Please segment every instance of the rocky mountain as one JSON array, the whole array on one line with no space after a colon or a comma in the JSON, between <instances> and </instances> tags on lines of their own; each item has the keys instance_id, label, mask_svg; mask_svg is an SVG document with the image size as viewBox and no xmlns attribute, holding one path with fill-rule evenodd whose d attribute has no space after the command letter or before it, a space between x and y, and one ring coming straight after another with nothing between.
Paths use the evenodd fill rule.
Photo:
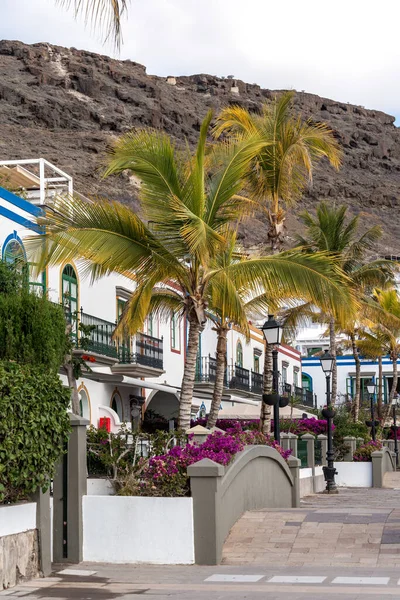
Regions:
<instances>
[{"instance_id":1,"label":"rocky mountain","mask_svg":"<svg viewBox=\"0 0 400 600\"><path fill-rule=\"evenodd\" d=\"M128 60L121 61L97 54L55 46L44 43L29 45L16 41L1 41L0 46L0 159L44 157L74 176L76 189L87 194L98 194L127 202L135 196L135 184L127 175L101 180L102 163L108 145L116 136L135 127L147 126L161 128L179 140L187 139L191 144L196 141L201 121L208 109L218 110L230 102L256 110L262 102L272 98L274 92L242 81L202 74L185 77L162 78L147 74L144 66ZM381 222L385 233L381 248L384 253L400 254L400 130L394 126L394 117L381 112L322 98L302 92L295 95L294 109L305 117L329 123L345 151L343 167L336 173L325 161L318 167L313 183L299 206L311 208L322 198L347 204L353 213L366 215L366 226ZM244 224L242 234L245 244L250 246L265 241L265 225L260 218ZM292 215L288 220L289 235L299 226Z\"/></svg>"}]
</instances>

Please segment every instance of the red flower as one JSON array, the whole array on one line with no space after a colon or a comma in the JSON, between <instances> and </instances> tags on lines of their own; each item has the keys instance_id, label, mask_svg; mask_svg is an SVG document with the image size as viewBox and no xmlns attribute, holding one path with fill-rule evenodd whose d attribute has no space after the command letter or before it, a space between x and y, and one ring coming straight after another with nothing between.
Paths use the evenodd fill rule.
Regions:
<instances>
[{"instance_id":1,"label":"red flower","mask_svg":"<svg viewBox=\"0 0 400 600\"><path fill-rule=\"evenodd\" d=\"M88 354L83 354L82 357L83 360L92 363L96 362L96 361L95 357L87 355Z\"/></svg>"}]
</instances>

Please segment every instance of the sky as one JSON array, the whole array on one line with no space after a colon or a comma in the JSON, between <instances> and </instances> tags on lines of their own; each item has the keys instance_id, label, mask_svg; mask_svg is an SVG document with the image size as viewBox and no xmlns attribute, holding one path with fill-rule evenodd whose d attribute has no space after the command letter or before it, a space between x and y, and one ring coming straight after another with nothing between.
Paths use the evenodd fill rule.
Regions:
<instances>
[{"instance_id":1,"label":"sky","mask_svg":"<svg viewBox=\"0 0 400 600\"><path fill-rule=\"evenodd\" d=\"M0 39L17 39L27 43L44 42L93 51L123 59L127 58L145 65L148 73L162 76L207 73L220 76L233 75L239 79L271 89L291 89L313 93L336 100L381 110L393 115L400 121L400 45L399 40L400 0L338 0L326 3L320 0L222 0L131 0L128 16L123 22L124 43L119 54L115 53L112 44L103 44L99 33L85 27L82 19L75 20L72 14L57 6L55 0L1 0Z\"/></svg>"}]
</instances>

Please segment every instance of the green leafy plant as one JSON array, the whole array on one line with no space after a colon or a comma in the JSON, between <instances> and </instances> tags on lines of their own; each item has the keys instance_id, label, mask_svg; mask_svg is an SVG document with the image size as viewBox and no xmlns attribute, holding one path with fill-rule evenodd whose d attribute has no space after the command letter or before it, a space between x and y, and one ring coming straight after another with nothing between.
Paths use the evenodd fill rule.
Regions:
<instances>
[{"instance_id":1,"label":"green leafy plant","mask_svg":"<svg viewBox=\"0 0 400 600\"><path fill-rule=\"evenodd\" d=\"M372 453L382 449L382 444L379 440L375 441L370 440L364 444L359 447L355 452L352 459L356 462L372 462Z\"/></svg>"},{"instance_id":2,"label":"green leafy plant","mask_svg":"<svg viewBox=\"0 0 400 600\"><path fill-rule=\"evenodd\" d=\"M62 308L54 305L45 298L40 298L21 288L15 288L11 272L8 274L1 265L0 270L0 287L3 282L5 292L0 294L0 360L6 360L33 365L46 365L47 369L54 371L58 370L63 361L66 348L65 321Z\"/></svg>"},{"instance_id":3,"label":"green leafy plant","mask_svg":"<svg viewBox=\"0 0 400 600\"><path fill-rule=\"evenodd\" d=\"M3 361L0 365L0 457L0 502L9 503L26 499L39 488L47 488L54 473L55 465L62 453L68 438L70 427L67 410L70 400L70 391L63 386L57 373L39 366L21 365L16 363Z\"/></svg>"}]
</instances>

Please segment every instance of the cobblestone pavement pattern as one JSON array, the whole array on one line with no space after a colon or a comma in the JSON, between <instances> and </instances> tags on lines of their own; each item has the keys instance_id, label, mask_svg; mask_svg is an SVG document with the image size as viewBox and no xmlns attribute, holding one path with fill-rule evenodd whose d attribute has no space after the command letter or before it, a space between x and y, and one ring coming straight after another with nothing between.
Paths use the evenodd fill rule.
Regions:
<instances>
[{"instance_id":1,"label":"cobblestone pavement pattern","mask_svg":"<svg viewBox=\"0 0 400 600\"><path fill-rule=\"evenodd\" d=\"M400 567L400 491L396 489L350 488L341 490L338 495L318 494L304 498L299 509L250 511L245 513L232 529L224 547L223 564L236 565L242 564L267 565L272 562L288 566L297 566L312 565L316 566L389 567Z\"/></svg>"},{"instance_id":2,"label":"cobblestone pavement pattern","mask_svg":"<svg viewBox=\"0 0 400 600\"><path fill-rule=\"evenodd\" d=\"M302 600L342 599L347 600L400 599L400 489L340 489L340 494L329 496L320 494L304 498L300 509L254 511L246 513L232 529L224 548L224 564L219 566L104 565L96 564L82 564L65 572L65 566L55 566L53 577L31 581L0 593L8 599L26 598L30 600L134 600L139 595L150 600ZM400 488L396 477L385 484Z\"/></svg>"}]
</instances>

